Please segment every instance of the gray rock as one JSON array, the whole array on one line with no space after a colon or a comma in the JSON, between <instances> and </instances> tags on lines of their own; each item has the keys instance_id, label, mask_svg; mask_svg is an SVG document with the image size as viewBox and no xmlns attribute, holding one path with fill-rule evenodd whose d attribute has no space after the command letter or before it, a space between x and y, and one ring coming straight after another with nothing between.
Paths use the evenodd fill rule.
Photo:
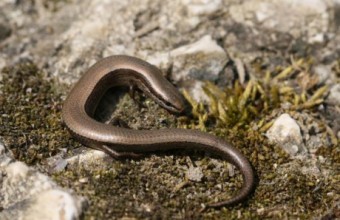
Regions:
<instances>
[{"instance_id":1,"label":"gray rock","mask_svg":"<svg viewBox=\"0 0 340 220\"><path fill-rule=\"evenodd\" d=\"M78 153L71 157L66 159L67 164L68 162L68 167L71 169L76 169L76 167L82 167L82 168L87 170L100 169L105 169L109 163L105 163L104 161L112 160L112 158L107 154L101 151L89 149L83 149L82 152L78 152Z\"/></svg>"},{"instance_id":2,"label":"gray rock","mask_svg":"<svg viewBox=\"0 0 340 220\"><path fill-rule=\"evenodd\" d=\"M12 159L2 143L0 141L0 175L1 179L0 192L0 205L3 209L0 215L0 219L70 219L78 219L81 213L85 201L84 198L73 195L60 187L47 176L29 167L23 163Z\"/></svg>"},{"instance_id":3,"label":"gray rock","mask_svg":"<svg viewBox=\"0 0 340 220\"><path fill-rule=\"evenodd\" d=\"M330 90L329 97L328 95L328 100L329 102L334 104L336 105L340 105L340 83L333 85Z\"/></svg>"},{"instance_id":4,"label":"gray rock","mask_svg":"<svg viewBox=\"0 0 340 220\"><path fill-rule=\"evenodd\" d=\"M185 0L181 3L187 6L187 9L190 14L194 16L197 15L202 15L211 14L217 11L222 6L223 6L222 0Z\"/></svg>"},{"instance_id":5,"label":"gray rock","mask_svg":"<svg viewBox=\"0 0 340 220\"><path fill-rule=\"evenodd\" d=\"M221 72L227 61L227 56L224 50L212 39L210 35L206 35L197 41L191 44L182 46L171 51L170 54L173 60L173 73L172 78L177 81L185 80L189 79L208 80L217 80L219 72Z\"/></svg>"},{"instance_id":6,"label":"gray rock","mask_svg":"<svg viewBox=\"0 0 340 220\"><path fill-rule=\"evenodd\" d=\"M225 66L228 60L228 58L224 50L212 39L210 35L206 35L199 40L191 44L185 45L175 49L170 52L170 54L172 61L172 74L171 78L176 81L180 82L181 86L187 89L194 99L198 101L206 101L206 97L207 98L202 90L200 80L207 80L214 81L218 79L219 74Z\"/></svg>"},{"instance_id":7,"label":"gray rock","mask_svg":"<svg viewBox=\"0 0 340 220\"><path fill-rule=\"evenodd\" d=\"M182 84L182 87L186 89L192 98L198 102L200 101L207 102L209 101L209 98L205 93L202 88L203 85L204 87L204 82L195 80L188 80L188 81Z\"/></svg>"},{"instance_id":8,"label":"gray rock","mask_svg":"<svg viewBox=\"0 0 340 220\"><path fill-rule=\"evenodd\" d=\"M49 173L55 173L63 171L66 167L68 163L67 164L67 160L64 159L67 151L67 149L61 149L60 153L57 154L51 157L47 158L45 162L46 162L46 166Z\"/></svg>"},{"instance_id":9,"label":"gray rock","mask_svg":"<svg viewBox=\"0 0 340 220\"><path fill-rule=\"evenodd\" d=\"M292 156L295 156L299 154L301 155L305 153L306 151L304 144L303 146L301 131L300 133L300 128L296 121L287 114L285 113L278 117L275 121L271 128L267 131L266 136L272 141L280 145L286 152Z\"/></svg>"},{"instance_id":10,"label":"gray rock","mask_svg":"<svg viewBox=\"0 0 340 220\"><path fill-rule=\"evenodd\" d=\"M201 167L198 167L190 166L187 171L186 174L187 178L192 181L199 182L201 182L202 178L204 177L203 172Z\"/></svg>"},{"instance_id":11,"label":"gray rock","mask_svg":"<svg viewBox=\"0 0 340 220\"><path fill-rule=\"evenodd\" d=\"M318 78L318 84L322 84L329 80L331 80L330 77L332 76L331 73L331 67L324 65L320 65L322 64L315 66L313 69Z\"/></svg>"},{"instance_id":12,"label":"gray rock","mask_svg":"<svg viewBox=\"0 0 340 220\"><path fill-rule=\"evenodd\" d=\"M48 189L50 190L45 190L37 194L36 196L30 197L4 210L0 214L0 219L9 219L22 219L26 220L35 219L50 219L71 220L78 219L81 213L80 205L78 200L74 200L76 199L68 193L63 190L57 189Z\"/></svg>"},{"instance_id":13,"label":"gray rock","mask_svg":"<svg viewBox=\"0 0 340 220\"><path fill-rule=\"evenodd\" d=\"M156 53L151 55L145 55L147 61L160 68L165 72L168 68L172 68L171 77L174 81L179 82L180 86L188 91L191 96L197 101L207 101L208 99L202 89L202 80L207 80L214 81L218 79L220 73L226 65L228 58L224 50L214 41L210 35L206 35L197 41L191 44L184 45L173 50L168 53Z\"/></svg>"},{"instance_id":14,"label":"gray rock","mask_svg":"<svg viewBox=\"0 0 340 220\"><path fill-rule=\"evenodd\" d=\"M243 23L249 26L258 26L262 28L279 31L284 33L288 33L297 38L306 35L308 43L320 43L325 41L325 34L329 25L329 18L328 7L325 1L319 0L301 0L303 1L285 0L272 1L270 0L256 0L254 1L245 1L241 4L231 6L229 10L231 15L236 22Z\"/></svg>"}]
</instances>

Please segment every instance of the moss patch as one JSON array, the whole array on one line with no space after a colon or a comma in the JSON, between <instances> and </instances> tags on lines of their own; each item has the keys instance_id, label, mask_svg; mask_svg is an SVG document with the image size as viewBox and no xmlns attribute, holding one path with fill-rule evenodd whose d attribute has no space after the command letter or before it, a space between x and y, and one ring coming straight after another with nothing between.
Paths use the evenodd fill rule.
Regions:
<instances>
[{"instance_id":1,"label":"moss patch","mask_svg":"<svg viewBox=\"0 0 340 220\"><path fill-rule=\"evenodd\" d=\"M326 120L315 120L323 130L323 136L330 139L333 145L320 148L316 155L324 155L327 162L323 163L322 169L329 171L332 175L305 174L302 167L309 167L303 161L291 160L280 148L269 143L263 134L273 123L274 119L279 115L285 112L294 116L297 112L312 115L317 111L317 107L324 103L329 87L322 85L318 85L318 80L311 71L313 63L312 59L300 59L296 61L292 60L290 65L283 67L278 67L272 71L260 68L255 68L261 77L252 79L243 87L237 82L230 88L220 88L208 81L203 88L209 99L209 105L195 102L185 91L185 96L192 106L192 118L185 117L180 120L180 127L194 128L209 132L225 138L242 151L251 162L256 170L259 180L259 184L253 197L246 203L235 209L223 208L228 217L235 218L262 218L266 217L273 218L308 218L319 216L329 208L327 204L335 204L340 199L336 195L340 188L333 186L334 182L339 182L340 174L335 167L339 166L339 143L334 133L329 129ZM217 210L211 210L204 213L205 217L213 217Z\"/></svg>"},{"instance_id":2,"label":"moss patch","mask_svg":"<svg viewBox=\"0 0 340 220\"><path fill-rule=\"evenodd\" d=\"M55 174L52 176L59 184L73 189L77 194L87 196L90 204L84 214L84 219L116 219L122 217L128 217L140 219L167 219L171 218L184 219L227 219L299 218L308 219L312 217L325 215L339 199L337 195L340 176L336 168L339 164L339 143L319 149L318 155L332 162L321 164L322 168L329 172L324 175L307 175L300 168L304 166L304 161L292 160L277 146L269 143L263 134L270 126L274 118L284 112L303 112L309 114L317 113L317 107L323 102L328 88L317 84L310 73L312 60L300 60L271 71L258 67L254 67L263 77L251 80L244 86L236 82L230 87L221 89L208 82L204 88L211 101L210 105L197 103L187 96L193 108L192 114L176 118L148 99L141 100L147 108L139 108L137 104L126 95L114 105L110 98L104 100L103 109L110 105L117 106L114 116L124 120L134 129L150 129L176 126L191 129L196 128L219 136L227 140L243 152L255 168L259 182L253 195L246 201L234 207L224 207L219 210L209 209L201 216L197 211L202 204L216 200L221 200L233 195L241 187L242 179L237 169L234 176L229 174L230 166L226 161L207 157L201 152L185 152L177 151L148 156L139 160L114 160L108 163L107 169L87 170L81 166ZM16 66L4 69L1 76L0 121L0 135L4 140L6 145L13 151L16 158L29 164L39 164L49 157L58 153L60 148L72 149L81 145L73 141L61 121L61 110L62 102L69 88L42 72L33 63L23 63ZM201 167L204 177L201 182L192 182L187 180L186 173L189 166ZM332 134L325 129L325 137L332 139ZM108 119L98 114L98 119ZM327 215L334 216L335 212Z\"/></svg>"},{"instance_id":3,"label":"moss patch","mask_svg":"<svg viewBox=\"0 0 340 220\"><path fill-rule=\"evenodd\" d=\"M49 157L58 153L60 148L64 148L75 145L66 129L62 125L61 118L62 96L61 92L65 86L60 86L54 79L50 78L42 72L32 63L23 63L16 66L3 69L0 84L1 89L0 108L0 136L4 139L5 145L12 150L16 159L23 161L30 165L35 164L45 158Z\"/></svg>"}]
</instances>

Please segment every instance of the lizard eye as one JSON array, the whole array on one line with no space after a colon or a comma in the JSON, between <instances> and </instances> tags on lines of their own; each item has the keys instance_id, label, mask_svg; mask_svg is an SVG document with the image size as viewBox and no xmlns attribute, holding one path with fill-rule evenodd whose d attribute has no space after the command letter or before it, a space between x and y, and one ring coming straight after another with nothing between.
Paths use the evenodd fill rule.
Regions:
<instances>
[{"instance_id":1,"label":"lizard eye","mask_svg":"<svg viewBox=\"0 0 340 220\"><path fill-rule=\"evenodd\" d=\"M164 104L168 107L173 107L171 103L167 101L165 101Z\"/></svg>"}]
</instances>

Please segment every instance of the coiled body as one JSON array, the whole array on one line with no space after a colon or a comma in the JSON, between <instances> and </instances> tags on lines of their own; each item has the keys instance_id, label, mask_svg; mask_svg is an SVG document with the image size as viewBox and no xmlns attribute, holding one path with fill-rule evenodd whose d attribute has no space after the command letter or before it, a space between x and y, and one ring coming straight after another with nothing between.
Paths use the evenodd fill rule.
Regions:
<instances>
[{"instance_id":1,"label":"coiled body","mask_svg":"<svg viewBox=\"0 0 340 220\"><path fill-rule=\"evenodd\" d=\"M117 127L101 123L93 119L94 113L101 98L109 88L119 86L136 86L153 99L163 107L172 112L181 112L184 107L184 102L181 95L162 75L159 69L144 61L133 57L119 55L106 58L93 65L83 76L74 87L65 102L63 107L62 114L63 119L66 125L77 140L86 146L103 151L115 157L122 155L127 156L141 153L161 151L176 149L197 149L210 152L223 158L237 167L241 171L244 181L243 187L237 195L228 200L207 205L207 207L219 207L237 203L245 199L252 190L254 183L254 174L251 166L248 160L235 148L225 141L213 135L195 130L179 129L146 130L135 130Z\"/></svg>"}]
</instances>

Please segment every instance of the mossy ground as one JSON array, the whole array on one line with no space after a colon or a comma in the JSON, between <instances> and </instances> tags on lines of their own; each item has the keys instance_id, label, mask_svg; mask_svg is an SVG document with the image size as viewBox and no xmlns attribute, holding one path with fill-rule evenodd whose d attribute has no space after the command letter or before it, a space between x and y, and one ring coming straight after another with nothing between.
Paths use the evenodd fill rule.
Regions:
<instances>
[{"instance_id":1,"label":"mossy ground","mask_svg":"<svg viewBox=\"0 0 340 220\"><path fill-rule=\"evenodd\" d=\"M3 69L1 74L2 78L0 84L1 91L0 106L0 124L2 125L0 129L0 135L4 140L7 147L12 150L16 159L18 159L30 165L35 164L46 158L56 154L60 148L65 148L74 144L69 134L61 122L62 92L67 86L56 86L57 82L42 72L33 63L23 63L17 66Z\"/></svg>"},{"instance_id":2,"label":"mossy ground","mask_svg":"<svg viewBox=\"0 0 340 220\"><path fill-rule=\"evenodd\" d=\"M102 219L128 217L139 219L190 219L202 217L206 219L231 219L296 218L309 219L313 217L326 215L339 199L339 144L335 135L325 128L325 136L332 140L333 146L320 148L318 155L324 156L328 162L319 166L328 171L329 175L305 175L300 169L305 161L291 160L279 147L269 143L263 134L270 126L273 120L279 113L286 112L293 114L298 111L309 113L316 112L319 105L323 103L328 88L317 84L310 73L311 60L302 59L270 72L254 64L254 68L264 77L251 80L244 86L236 82L229 88L221 89L210 83L206 83L205 90L211 101L210 106L195 102L186 95L193 108L192 114L176 118L148 99L142 100L147 108L141 108L127 96L123 96L116 109L116 116L128 122L131 127L141 129L150 129L174 126L200 129L214 134L226 139L243 152L253 165L257 175L258 182L255 192L247 201L234 207L227 207L219 210L209 209L201 215L197 211L201 204L225 198L237 192L243 181L237 169L234 176L229 175L230 167L227 162L209 157L201 152L186 152L176 151L147 156L139 160L112 160L107 169L90 170L80 167L63 171L52 176L62 186L72 188L77 194L89 197L89 205L84 215L84 219ZM24 63L13 67L6 68L2 71L0 85L1 90L0 107L0 135L8 148L12 150L16 158L31 165L44 163L45 159L58 153L61 148L72 149L81 146L71 138L61 120L62 101L70 89L41 71L33 63ZM197 166L203 169L204 177L201 182L187 181L186 172L189 166ZM288 80L298 76L305 77L299 85L299 80ZM290 103L289 108L281 109L282 103ZM334 217L339 211L334 209L329 215Z\"/></svg>"}]
</instances>

